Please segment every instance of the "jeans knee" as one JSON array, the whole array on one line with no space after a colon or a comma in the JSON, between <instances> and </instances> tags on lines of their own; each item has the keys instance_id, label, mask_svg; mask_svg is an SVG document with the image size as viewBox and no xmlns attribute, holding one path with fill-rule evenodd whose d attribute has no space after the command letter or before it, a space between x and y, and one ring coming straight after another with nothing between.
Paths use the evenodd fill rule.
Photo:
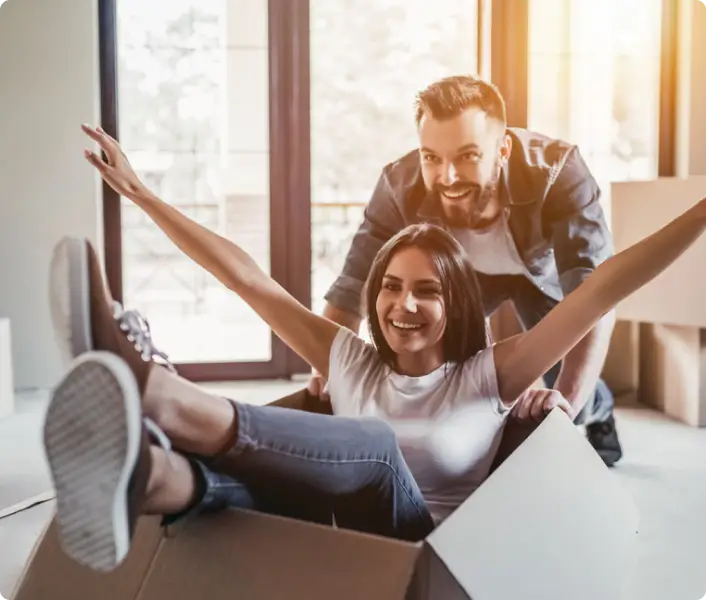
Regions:
<instances>
[{"instance_id":1,"label":"jeans knee","mask_svg":"<svg viewBox=\"0 0 706 600\"><path fill-rule=\"evenodd\" d=\"M395 461L400 456L400 452L396 434L394 430L390 424L378 418L365 418L361 422L365 432L363 443L365 444L365 450L370 453L378 455L385 458L390 461Z\"/></svg>"}]
</instances>

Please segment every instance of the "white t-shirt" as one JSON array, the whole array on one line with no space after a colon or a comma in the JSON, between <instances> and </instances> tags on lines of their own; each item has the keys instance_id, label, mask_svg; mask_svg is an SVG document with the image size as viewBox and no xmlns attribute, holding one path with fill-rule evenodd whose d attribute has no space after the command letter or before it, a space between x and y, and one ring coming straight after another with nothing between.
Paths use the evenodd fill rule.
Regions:
<instances>
[{"instance_id":1,"label":"white t-shirt","mask_svg":"<svg viewBox=\"0 0 706 600\"><path fill-rule=\"evenodd\" d=\"M388 422L394 430L402 453L422 493L436 525L452 513L487 477L500 440L506 417L511 409L503 404L499 395L492 347L481 351L456 371L447 364L424 376L412 377L396 373L383 363L374 347L343 327L335 338L330 355L329 390L334 414L351 417L372 416Z\"/></svg>"},{"instance_id":2,"label":"white t-shirt","mask_svg":"<svg viewBox=\"0 0 706 600\"><path fill-rule=\"evenodd\" d=\"M526 274L526 267L521 259L508 228L506 218L502 216L483 229L453 229L452 234L463 247L476 271L490 275L505 274Z\"/></svg>"}]
</instances>

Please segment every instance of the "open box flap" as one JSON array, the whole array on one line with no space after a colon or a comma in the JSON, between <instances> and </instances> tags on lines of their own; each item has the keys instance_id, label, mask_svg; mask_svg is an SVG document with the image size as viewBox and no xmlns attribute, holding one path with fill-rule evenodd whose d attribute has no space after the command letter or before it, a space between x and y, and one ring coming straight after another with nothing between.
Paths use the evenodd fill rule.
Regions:
<instances>
[{"instance_id":1,"label":"open box flap","mask_svg":"<svg viewBox=\"0 0 706 600\"><path fill-rule=\"evenodd\" d=\"M484 484L427 538L427 542L473 600L505 600L509 598L586 600L619 598L636 553L638 517L634 503L579 430L560 409L555 409L521 446L492 474ZM587 565L601 564L601 570L586 572Z\"/></svg>"}]
</instances>

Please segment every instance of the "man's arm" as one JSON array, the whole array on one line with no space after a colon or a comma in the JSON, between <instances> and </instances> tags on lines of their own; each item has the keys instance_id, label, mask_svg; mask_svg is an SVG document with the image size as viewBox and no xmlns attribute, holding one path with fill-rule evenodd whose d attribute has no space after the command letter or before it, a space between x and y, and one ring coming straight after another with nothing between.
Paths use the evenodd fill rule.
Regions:
<instances>
[{"instance_id":1,"label":"man's arm","mask_svg":"<svg viewBox=\"0 0 706 600\"><path fill-rule=\"evenodd\" d=\"M584 337L582 341L569 352L562 363L561 371L553 387L562 394L569 402L572 408L572 418L576 417L592 394L604 365L608 350L615 321L614 310L607 315Z\"/></svg>"},{"instance_id":2,"label":"man's arm","mask_svg":"<svg viewBox=\"0 0 706 600\"><path fill-rule=\"evenodd\" d=\"M373 262L379 250L388 240L405 227L405 222L393 190L388 179L387 170L384 170L377 184L370 201L365 209L363 221L355 234L341 273L326 294L327 311L323 314L347 328L351 322L354 326L353 316L358 318L357 326L351 328L356 332L366 309L361 301L363 289Z\"/></svg>"},{"instance_id":3,"label":"man's arm","mask_svg":"<svg viewBox=\"0 0 706 600\"><path fill-rule=\"evenodd\" d=\"M545 222L549 224L553 235L554 251L563 292L565 296L575 289L603 262L613 254L613 241L600 202L601 193L598 185L577 149L573 149L546 200L544 210ZM559 375L554 386L571 404L575 415L579 413L593 391L604 365L608 350L615 321L615 312L611 311L566 355Z\"/></svg>"},{"instance_id":4,"label":"man's arm","mask_svg":"<svg viewBox=\"0 0 706 600\"><path fill-rule=\"evenodd\" d=\"M324 317L349 329L355 333L359 333L360 325L362 320L359 315L340 309L333 305L327 302L322 313Z\"/></svg>"}]
</instances>

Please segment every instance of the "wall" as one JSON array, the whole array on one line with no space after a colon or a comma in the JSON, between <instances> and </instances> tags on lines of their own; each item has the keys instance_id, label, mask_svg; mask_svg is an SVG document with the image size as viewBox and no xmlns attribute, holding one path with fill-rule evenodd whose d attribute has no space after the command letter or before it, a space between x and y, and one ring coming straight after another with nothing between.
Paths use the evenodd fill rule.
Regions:
<instances>
[{"instance_id":1,"label":"wall","mask_svg":"<svg viewBox=\"0 0 706 600\"><path fill-rule=\"evenodd\" d=\"M81 235L101 244L98 225L101 220L99 182L81 154L86 145L79 127L82 122L98 123L99 114L99 92L97 42L97 0L9 0L0 9L0 315L11 319L15 384L16 389L51 387L62 373L62 367L50 325L47 284L49 263L53 245L65 234Z\"/></svg>"}]
</instances>

